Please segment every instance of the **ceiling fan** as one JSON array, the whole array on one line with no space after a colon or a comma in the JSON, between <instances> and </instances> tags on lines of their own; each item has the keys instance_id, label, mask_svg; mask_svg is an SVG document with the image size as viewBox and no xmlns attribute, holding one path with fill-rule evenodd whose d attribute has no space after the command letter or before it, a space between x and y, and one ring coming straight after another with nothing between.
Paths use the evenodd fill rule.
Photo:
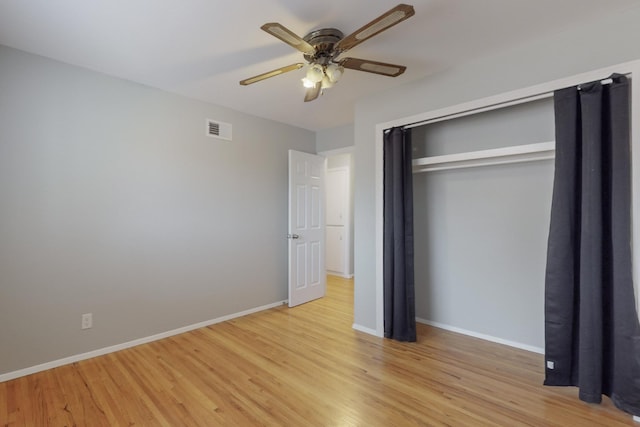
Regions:
<instances>
[{"instance_id":1,"label":"ceiling fan","mask_svg":"<svg viewBox=\"0 0 640 427\"><path fill-rule=\"evenodd\" d=\"M404 4L399 4L346 37L340 30L333 28L325 28L313 31L301 38L297 35L279 23L268 23L263 25L261 29L300 51L309 66L303 84L307 89L304 100L306 102L314 100L321 94L323 90L329 88L339 80L345 68L394 77L398 76L406 70L405 66L355 58L338 58L341 54L385 30L407 19L415 14L413 6ZM249 85L284 73L302 68L306 64L300 62L260 74L240 81L240 85Z\"/></svg>"}]
</instances>

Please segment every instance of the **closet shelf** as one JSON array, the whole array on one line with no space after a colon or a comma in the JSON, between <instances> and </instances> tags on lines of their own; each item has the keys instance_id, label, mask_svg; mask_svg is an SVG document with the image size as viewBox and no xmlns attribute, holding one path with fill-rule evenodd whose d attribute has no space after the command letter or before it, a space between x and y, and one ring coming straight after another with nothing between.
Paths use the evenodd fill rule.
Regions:
<instances>
[{"instance_id":1,"label":"closet shelf","mask_svg":"<svg viewBox=\"0 0 640 427\"><path fill-rule=\"evenodd\" d=\"M504 164L526 162L539 160L552 159L555 157L555 141L546 142L484 150L419 158L413 160L413 173L485 166Z\"/></svg>"}]
</instances>

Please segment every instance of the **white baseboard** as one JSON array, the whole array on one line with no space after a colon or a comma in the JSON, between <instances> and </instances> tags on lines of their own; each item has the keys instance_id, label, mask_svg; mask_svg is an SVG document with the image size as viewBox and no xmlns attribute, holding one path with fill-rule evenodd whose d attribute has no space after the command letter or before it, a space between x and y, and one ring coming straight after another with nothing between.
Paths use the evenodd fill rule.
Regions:
<instances>
[{"instance_id":1,"label":"white baseboard","mask_svg":"<svg viewBox=\"0 0 640 427\"><path fill-rule=\"evenodd\" d=\"M240 312L201 322L161 333L119 344L114 345L48 362L34 366L3 374L0 374L0 382L8 381L17 378L50 369L80 361L114 352L176 335L236 318L277 307L287 303L287 300L274 303L254 308Z\"/></svg>"},{"instance_id":2,"label":"white baseboard","mask_svg":"<svg viewBox=\"0 0 640 427\"><path fill-rule=\"evenodd\" d=\"M453 332L459 333L465 335L513 347L540 354L544 354L544 349L542 348L508 340L460 328L419 318L415 318L417 322Z\"/></svg>"},{"instance_id":3,"label":"white baseboard","mask_svg":"<svg viewBox=\"0 0 640 427\"><path fill-rule=\"evenodd\" d=\"M353 278L353 274L347 274L328 270L325 272L329 275L335 276L347 279L351 279Z\"/></svg>"},{"instance_id":4,"label":"white baseboard","mask_svg":"<svg viewBox=\"0 0 640 427\"><path fill-rule=\"evenodd\" d=\"M357 324L354 323L352 326L353 329L362 332L372 335L376 336L381 337L381 335L379 335L375 329L373 329Z\"/></svg>"},{"instance_id":5,"label":"white baseboard","mask_svg":"<svg viewBox=\"0 0 640 427\"><path fill-rule=\"evenodd\" d=\"M636 422L640 423L640 416L633 416L633 421Z\"/></svg>"}]
</instances>

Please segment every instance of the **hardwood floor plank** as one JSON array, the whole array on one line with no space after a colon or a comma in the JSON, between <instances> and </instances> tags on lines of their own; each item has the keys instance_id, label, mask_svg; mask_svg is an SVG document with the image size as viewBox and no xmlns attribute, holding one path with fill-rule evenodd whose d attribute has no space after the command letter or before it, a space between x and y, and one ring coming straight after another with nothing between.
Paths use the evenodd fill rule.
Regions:
<instances>
[{"instance_id":1,"label":"hardwood floor plank","mask_svg":"<svg viewBox=\"0 0 640 427\"><path fill-rule=\"evenodd\" d=\"M635 426L629 415L620 411L606 398L601 405L588 405L580 401L574 388L543 387L543 356L418 324L418 343L402 343L381 339L353 330L353 281L330 276L325 298L290 309L282 306L115 353L57 368L0 384L0 426L251 426L255 425L326 426Z\"/></svg>"}]
</instances>

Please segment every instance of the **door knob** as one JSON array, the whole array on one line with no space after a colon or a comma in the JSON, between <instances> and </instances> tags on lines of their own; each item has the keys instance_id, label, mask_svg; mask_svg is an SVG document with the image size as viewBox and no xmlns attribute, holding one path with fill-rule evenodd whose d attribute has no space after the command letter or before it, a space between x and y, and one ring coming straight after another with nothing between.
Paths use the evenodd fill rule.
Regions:
<instances>
[{"instance_id":1,"label":"door knob","mask_svg":"<svg viewBox=\"0 0 640 427\"><path fill-rule=\"evenodd\" d=\"M295 234L288 234L287 237L289 239L299 239L300 237L299 235Z\"/></svg>"}]
</instances>

